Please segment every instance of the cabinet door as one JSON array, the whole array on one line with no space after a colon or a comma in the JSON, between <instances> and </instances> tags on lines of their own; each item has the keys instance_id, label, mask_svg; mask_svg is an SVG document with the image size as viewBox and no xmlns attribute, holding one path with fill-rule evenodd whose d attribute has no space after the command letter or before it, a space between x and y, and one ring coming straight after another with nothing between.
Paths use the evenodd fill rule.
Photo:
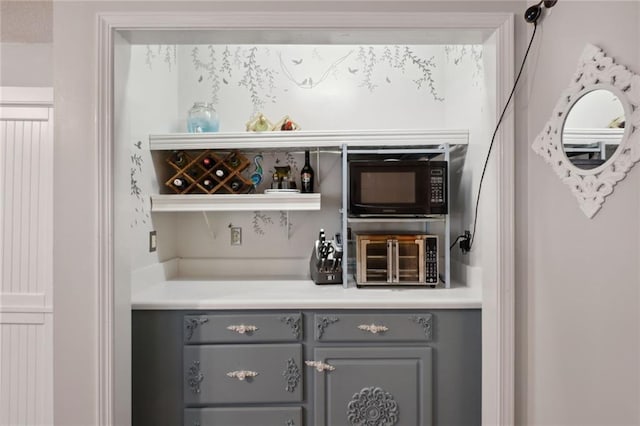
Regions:
<instances>
[{"instance_id":1,"label":"cabinet door","mask_svg":"<svg viewBox=\"0 0 640 426\"><path fill-rule=\"evenodd\" d=\"M334 367L332 371L327 370L320 372L314 370L314 388L315 400L314 417L316 426L384 426L428 426L432 424L432 349L424 347L410 347L382 348L364 347L362 348L315 348L314 353L315 361L319 361Z\"/></svg>"},{"instance_id":2,"label":"cabinet door","mask_svg":"<svg viewBox=\"0 0 640 426\"><path fill-rule=\"evenodd\" d=\"M237 403L265 403L298 402L302 400L302 381L301 360L302 345L298 344L287 344L259 345L190 345L184 347L184 401L186 405Z\"/></svg>"},{"instance_id":3,"label":"cabinet door","mask_svg":"<svg viewBox=\"0 0 640 426\"><path fill-rule=\"evenodd\" d=\"M221 314L199 315L185 315L184 320L184 344L221 343L247 343L299 341L302 337L302 317L300 312L292 313L246 314Z\"/></svg>"},{"instance_id":4,"label":"cabinet door","mask_svg":"<svg viewBox=\"0 0 640 426\"><path fill-rule=\"evenodd\" d=\"M184 426L303 426L302 417L302 407L223 407L221 408L191 408L185 409L184 418Z\"/></svg>"},{"instance_id":5,"label":"cabinet door","mask_svg":"<svg viewBox=\"0 0 640 426\"><path fill-rule=\"evenodd\" d=\"M433 337L434 321L434 315L430 313L408 312L397 313L365 312L354 314L344 314L336 311L320 314L315 314L314 319L315 337L317 341L328 342L347 342L353 344L359 342L375 342L379 343L403 341L408 342L412 341L421 343L431 341Z\"/></svg>"}]
</instances>

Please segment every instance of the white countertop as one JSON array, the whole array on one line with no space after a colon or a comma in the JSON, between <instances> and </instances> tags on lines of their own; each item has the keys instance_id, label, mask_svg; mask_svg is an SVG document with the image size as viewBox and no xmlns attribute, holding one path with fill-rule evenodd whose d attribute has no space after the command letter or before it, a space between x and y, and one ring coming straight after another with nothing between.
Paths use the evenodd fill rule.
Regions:
<instances>
[{"instance_id":1,"label":"white countertop","mask_svg":"<svg viewBox=\"0 0 640 426\"><path fill-rule=\"evenodd\" d=\"M333 308L348 309L402 309L406 308L417 309L477 309L482 307L481 287L435 288L344 288L340 285L316 285L310 280L239 281L172 280L167 280L153 284L132 292L131 309L141 310L222 309L329 309Z\"/></svg>"}]
</instances>

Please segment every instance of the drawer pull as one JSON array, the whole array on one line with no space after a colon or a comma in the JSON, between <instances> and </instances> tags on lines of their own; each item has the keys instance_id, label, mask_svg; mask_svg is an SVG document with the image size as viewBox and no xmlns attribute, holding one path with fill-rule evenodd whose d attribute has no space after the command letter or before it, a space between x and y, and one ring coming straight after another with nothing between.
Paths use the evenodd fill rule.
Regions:
<instances>
[{"instance_id":1,"label":"drawer pull","mask_svg":"<svg viewBox=\"0 0 640 426\"><path fill-rule=\"evenodd\" d=\"M259 328L254 325L246 325L243 324L239 325L231 325L227 327L228 330L233 331L234 331L240 334L244 334L248 332L253 332L259 330L257 329Z\"/></svg>"},{"instance_id":2,"label":"drawer pull","mask_svg":"<svg viewBox=\"0 0 640 426\"><path fill-rule=\"evenodd\" d=\"M305 365L315 368L317 372L329 371L334 371L335 367L329 364L319 361L305 361Z\"/></svg>"},{"instance_id":3,"label":"drawer pull","mask_svg":"<svg viewBox=\"0 0 640 426\"><path fill-rule=\"evenodd\" d=\"M241 381L245 380L245 378L250 378L254 377L258 375L258 373L254 371L240 370L236 371L234 371L226 373L227 376L232 378L236 378Z\"/></svg>"},{"instance_id":4,"label":"drawer pull","mask_svg":"<svg viewBox=\"0 0 640 426\"><path fill-rule=\"evenodd\" d=\"M373 334L383 333L389 330L389 328L383 325L379 325L371 324L369 325L363 324L358 326L358 329L365 331L367 331Z\"/></svg>"}]
</instances>

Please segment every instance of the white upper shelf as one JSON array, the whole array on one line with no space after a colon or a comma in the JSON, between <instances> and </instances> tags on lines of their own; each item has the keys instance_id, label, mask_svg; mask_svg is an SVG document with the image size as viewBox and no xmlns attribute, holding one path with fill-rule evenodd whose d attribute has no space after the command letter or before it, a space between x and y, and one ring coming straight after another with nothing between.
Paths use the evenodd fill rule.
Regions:
<instances>
[{"instance_id":1,"label":"white upper shelf","mask_svg":"<svg viewBox=\"0 0 640 426\"><path fill-rule=\"evenodd\" d=\"M151 212L186 212L191 211L195 212L206 211L305 211L320 210L321 204L321 193L275 193L273 194L188 194L184 195L178 194L163 194L151 196Z\"/></svg>"},{"instance_id":2,"label":"white upper shelf","mask_svg":"<svg viewBox=\"0 0 640 426\"><path fill-rule=\"evenodd\" d=\"M211 133L183 133L155 134L149 136L150 150L207 149L273 149L294 147L299 148L310 148L339 147L345 145L349 147L391 147L424 146L463 145L468 143L469 134L467 130L368 130L346 131L294 131Z\"/></svg>"},{"instance_id":3,"label":"white upper shelf","mask_svg":"<svg viewBox=\"0 0 640 426\"><path fill-rule=\"evenodd\" d=\"M563 144L575 144L580 145L602 143L609 145L618 145L621 141L624 135L625 128L565 128L563 131L562 140Z\"/></svg>"}]
</instances>

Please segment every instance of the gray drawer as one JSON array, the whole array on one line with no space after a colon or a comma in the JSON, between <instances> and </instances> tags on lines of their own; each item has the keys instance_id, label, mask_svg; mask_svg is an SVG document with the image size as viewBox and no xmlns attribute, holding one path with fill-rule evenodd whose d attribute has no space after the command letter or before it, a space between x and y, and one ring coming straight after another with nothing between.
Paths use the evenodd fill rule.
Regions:
<instances>
[{"instance_id":1,"label":"gray drawer","mask_svg":"<svg viewBox=\"0 0 640 426\"><path fill-rule=\"evenodd\" d=\"M314 319L315 338L319 341L336 342L346 341L351 342L377 342L416 341L423 342L432 340L433 320L433 314L407 312L390 314L372 313L344 314L335 313L315 314Z\"/></svg>"},{"instance_id":2,"label":"gray drawer","mask_svg":"<svg viewBox=\"0 0 640 426\"><path fill-rule=\"evenodd\" d=\"M238 408L221 408L185 409L184 420L184 426L193 426L197 425L202 426L302 426L302 407L290 407L246 408L240 407Z\"/></svg>"},{"instance_id":3,"label":"gray drawer","mask_svg":"<svg viewBox=\"0 0 640 426\"><path fill-rule=\"evenodd\" d=\"M198 315L185 315L184 320L184 342L188 344L201 343L235 343L276 341L274 342L297 341L302 338L302 321L300 313L276 313L270 314Z\"/></svg>"},{"instance_id":4,"label":"gray drawer","mask_svg":"<svg viewBox=\"0 0 640 426\"><path fill-rule=\"evenodd\" d=\"M262 344L260 345L193 345L184 347L184 401L186 405L225 403L265 403L298 402L302 400L302 344Z\"/></svg>"}]
</instances>

